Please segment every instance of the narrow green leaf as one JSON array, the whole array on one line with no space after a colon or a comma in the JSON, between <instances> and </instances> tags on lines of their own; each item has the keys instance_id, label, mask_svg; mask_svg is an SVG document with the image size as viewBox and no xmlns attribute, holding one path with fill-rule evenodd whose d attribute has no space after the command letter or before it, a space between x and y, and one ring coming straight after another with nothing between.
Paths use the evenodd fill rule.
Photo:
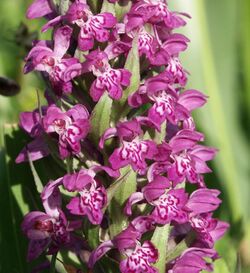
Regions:
<instances>
[{"instance_id":1,"label":"narrow green leaf","mask_svg":"<svg viewBox=\"0 0 250 273\"><path fill-rule=\"evenodd\" d=\"M90 135L93 139L96 144L98 144L100 136L103 134L106 129L110 127L110 118L112 107L112 99L109 97L107 92L105 92L102 96L101 98L96 105L91 115L91 130Z\"/></svg>"},{"instance_id":2,"label":"narrow green leaf","mask_svg":"<svg viewBox=\"0 0 250 273\"><path fill-rule=\"evenodd\" d=\"M124 68L129 70L130 71L132 75L131 78L131 82L129 87L124 90L122 98L119 102L122 106L123 105L126 103L128 96L134 92L139 88L140 84L140 61L138 47L138 35L136 35L132 43L132 47L127 57L127 59Z\"/></svg>"},{"instance_id":3,"label":"narrow green leaf","mask_svg":"<svg viewBox=\"0 0 250 273\"><path fill-rule=\"evenodd\" d=\"M138 47L138 36L137 34L133 41L131 50L130 51L127 57L127 59L124 68L130 71L132 75L130 81L130 85L123 91L123 95L121 99L117 102L114 103L115 107L115 116L117 120L121 117L122 117L126 116L129 111L129 107L127 103L127 98L128 100L129 95L136 91L139 88L140 84L140 61Z\"/></svg>"},{"instance_id":4,"label":"narrow green leaf","mask_svg":"<svg viewBox=\"0 0 250 273\"><path fill-rule=\"evenodd\" d=\"M33 162L30 157L30 155L28 152L28 157L29 163L31 170L35 183L37 190L38 193L41 193L43 189L43 185L39 176L34 166Z\"/></svg>"},{"instance_id":5,"label":"narrow green leaf","mask_svg":"<svg viewBox=\"0 0 250 273\"><path fill-rule=\"evenodd\" d=\"M125 228L127 227L128 223L127 217L123 214L123 209L126 202L129 197L132 193L136 191L136 173L132 170L130 166L126 167L124 167L121 171L121 175L123 176L127 174L127 175L123 182L118 189L115 194L111 201L109 208L110 215L111 221L110 229L111 239Z\"/></svg>"},{"instance_id":6,"label":"narrow green leaf","mask_svg":"<svg viewBox=\"0 0 250 273\"><path fill-rule=\"evenodd\" d=\"M107 207L110 203L112 199L118 190L121 186L127 179L131 171L132 170L128 170L123 176L110 185L110 186L107 190L107 205L106 205Z\"/></svg>"},{"instance_id":7,"label":"narrow green leaf","mask_svg":"<svg viewBox=\"0 0 250 273\"><path fill-rule=\"evenodd\" d=\"M153 235L151 239L152 243L157 247L159 256L158 260L154 266L159 270L159 273L165 273L166 271L166 264L167 248L167 244L169 236L170 230L170 226L171 225L167 224L161 227L156 227L156 228Z\"/></svg>"}]
</instances>

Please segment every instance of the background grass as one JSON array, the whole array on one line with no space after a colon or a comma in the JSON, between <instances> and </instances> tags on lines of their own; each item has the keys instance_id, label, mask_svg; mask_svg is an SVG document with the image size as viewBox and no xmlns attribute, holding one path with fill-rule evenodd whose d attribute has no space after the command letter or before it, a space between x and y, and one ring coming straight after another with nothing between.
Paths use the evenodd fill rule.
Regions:
<instances>
[{"instance_id":1,"label":"background grass","mask_svg":"<svg viewBox=\"0 0 250 273\"><path fill-rule=\"evenodd\" d=\"M218 243L216 247L223 259L216 263L216 273L233 272L240 272L240 266L244 273L250 272L250 232L249 187L250 183L249 170L249 144L246 140L249 136L250 82L250 52L249 48L250 8L250 0L175 0L170 2L171 7L180 11L187 12L192 15L192 19L182 31L191 39L190 47L183 55L184 66L190 73L189 87L203 91L210 97L207 105L195 113L198 124L199 130L205 132L207 137L206 141L208 145L218 147L220 152L213 164L214 174L205 177L209 187L219 188L222 192L222 197L225 201L218 211L217 216L230 222L231 227L225 238ZM38 31L42 24L42 20L33 20L28 23L25 18L25 10L31 1L25 0L1 0L0 5L0 75L12 78L21 85L21 92L17 96L9 98L0 96L1 149L0 158L0 190L1 194L0 203L1 220L0 229L0 272L10 272L27 273L30 267L25 260L27 243L25 238L21 235L19 226L23 214L29 210L31 203L34 208L36 201L36 197L32 196L33 183L31 174L28 166L16 167L12 159L22 147L23 135L18 135L21 143L16 143L16 130L8 124L18 123L18 112L32 110L36 107L36 89L42 91L43 86L39 79L34 73L24 76L22 72L24 52L22 44L28 39L23 39L22 43L16 44L16 35L20 22L27 23L31 32ZM7 136L3 137L4 129ZM3 128L4 123L9 125Z\"/></svg>"}]
</instances>

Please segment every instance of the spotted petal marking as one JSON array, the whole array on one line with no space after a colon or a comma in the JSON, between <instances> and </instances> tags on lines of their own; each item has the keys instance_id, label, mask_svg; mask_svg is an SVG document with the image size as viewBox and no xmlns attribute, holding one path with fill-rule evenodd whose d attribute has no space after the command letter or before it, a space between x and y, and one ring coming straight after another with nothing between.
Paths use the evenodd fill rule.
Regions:
<instances>
[{"instance_id":1,"label":"spotted petal marking","mask_svg":"<svg viewBox=\"0 0 250 273\"><path fill-rule=\"evenodd\" d=\"M155 263L158 258L158 251L150 241L145 241L143 245L141 246L138 242L138 244L134 250L127 249L124 254L128 257L120 263L120 269L122 273L139 273L144 272L151 273L155 273L159 272L152 266L151 267L151 263Z\"/></svg>"}]
</instances>

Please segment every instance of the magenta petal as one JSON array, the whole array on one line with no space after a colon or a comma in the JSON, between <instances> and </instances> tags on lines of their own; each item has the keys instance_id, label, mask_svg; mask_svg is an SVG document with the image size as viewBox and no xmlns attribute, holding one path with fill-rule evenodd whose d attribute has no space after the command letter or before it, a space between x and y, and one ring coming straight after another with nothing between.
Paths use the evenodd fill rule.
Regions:
<instances>
[{"instance_id":1,"label":"magenta petal","mask_svg":"<svg viewBox=\"0 0 250 273\"><path fill-rule=\"evenodd\" d=\"M208 147L200 145L195 145L190 152L190 154L194 155L194 156L199 158L203 160L204 161L208 161L213 159L218 151L218 150L212 147Z\"/></svg>"},{"instance_id":2,"label":"magenta petal","mask_svg":"<svg viewBox=\"0 0 250 273\"><path fill-rule=\"evenodd\" d=\"M89 113L87 109L84 105L79 104L75 104L77 105L74 105L71 109L67 111L67 115L72 117L75 121L79 119L88 119L89 117Z\"/></svg>"},{"instance_id":3,"label":"magenta petal","mask_svg":"<svg viewBox=\"0 0 250 273\"><path fill-rule=\"evenodd\" d=\"M130 79L132 74L131 73L131 72L126 69L119 69L120 73L121 71L121 76L120 83L124 86L129 86L130 84Z\"/></svg>"},{"instance_id":4,"label":"magenta petal","mask_svg":"<svg viewBox=\"0 0 250 273\"><path fill-rule=\"evenodd\" d=\"M211 212L217 209L221 201L217 196L220 194L220 191L211 189L201 189L194 191L191 195L185 207L186 208L193 214L198 214Z\"/></svg>"},{"instance_id":5,"label":"magenta petal","mask_svg":"<svg viewBox=\"0 0 250 273\"><path fill-rule=\"evenodd\" d=\"M49 14L53 12L53 10L52 10L49 2L51 1L47 0L34 0L32 4L29 7L27 11L26 15L28 19L33 19L37 18L42 17Z\"/></svg>"},{"instance_id":6,"label":"magenta petal","mask_svg":"<svg viewBox=\"0 0 250 273\"><path fill-rule=\"evenodd\" d=\"M101 138L99 144L99 146L102 150L104 147L104 142L108 139L113 137L117 135L117 129L115 128L108 128L104 133Z\"/></svg>"},{"instance_id":7,"label":"magenta petal","mask_svg":"<svg viewBox=\"0 0 250 273\"><path fill-rule=\"evenodd\" d=\"M52 217L58 217L60 213L59 212L61 205L61 195L58 187L62 184L62 178L60 178L54 181L50 181L44 188L41 194L41 198L43 202L44 210L45 208L46 213Z\"/></svg>"},{"instance_id":8,"label":"magenta petal","mask_svg":"<svg viewBox=\"0 0 250 273\"><path fill-rule=\"evenodd\" d=\"M44 32L48 30L48 29L53 27L57 25L63 18L63 16L57 16L57 17L49 21L42 27L42 32Z\"/></svg>"},{"instance_id":9,"label":"magenta petal","mask_svg":"<svg viewBox=\"0 0 250 273\"><path fill-rule=\"evenodd\" d=\"M71 214L80 215L85 215L85 211L82 210L80 206L80 198L78 197L73 197L67 205L68 206L66 206L68 210L69 210Z\"/></svg>"},{"instance_id":10,"label":"magenta petal","mask_svg":"<svg viewBox=\"0 0 250 273\"><path fill-rule=\"evenodd\" d=\"M109 158L109 161L113 169L116 170L121 168L124 167L129 164L129 160L127 159L122 159L121 156L121 148L117 148L119 149L115 149L115 150Z\"/></svg>"},{"instance_id":11,"label":"magenta petal","mask_svg":"<svg viewBox=\"0 0 250 273\"><path fill-rule=\"evenodd\" d=\"M121 99L122 95L122 91L123 91L120 85L116 85L114 84L110 86L108 90L109 94L112 99L117 100Z\"/></svg>"},{"instance_id":12,"label":"magenta petal","mask_svg":"<svg viewBox=\"0 0 250 273\"><path fill-rule=\"evenodd\" d=\"M117 127L117 133L118 137L122 140L131 141L136 137L140 135L142 135L143 131L142 130L140 124L137 119L130 119L132 120L121 122L119 122L116 127Z\"/></svg>"},{"instance_id":13,"label":"magenta petal","mask_svg":"<svg viewBox=\"0 0 250 273\"><path fill-rule=\"evenodd\" d=\"M173 273L198 273L202 271L203 269L207 271L212 271L212 268L210 264L204 259L207 257L213 259L213 260L217 258L217 254L215 250L214 249L210 249L202 248L204 249L198 248L190 248L186 250L176 262L172 270Z\"/></svg>"},{"instance_id":14,"label":"magenta petal","mask_svg":"<svg viewBox=\"0 0 250 273\"><path fill-rule=\"evenodd\" d=\"M166 189L170 188L170 184L169 180L165 177L161 176L157 176L154 180L146 185L142 190L143 193L145 198L148 202L150 202L160 197L166 190Z\"/></svg>"},{"instance_id":15,"label":"magenta petal","mask_svg":"<svg viewBox=\"0 0 250 273\"><path fill-rule=\"evenodd\" d=\"M68 26L64 26L59 28L55 31L54 38L54 53L56 57L62 58L68 49L69 48L71 35L73 30Z\"/></svg>"},{"instance_id":16,"label":"magenta petal","mask_svg":"<svg viewBox=\"0 0 250 273\"><path fill-rule=\"evenodd\" d=\"M80 33L78 37L78 46L80 50L85 51L92 49L94 45L94 39L90 32L85 33L85 28L81 28Z\"/></svg>"},{"instance_id":17,"label":"magenta petal","mask_svg":"<svg viewBox=\"0 0 250 273\"><path fill-rule=\"evenodd\" d=\"M83 67L81 63L75 63L71 65L66 67L62 74L63 80L66 82L70 81L70 80L83 74Z\"/></svg>"},{"instance_id":18,"label":"magenta petal","mask_svg":"<svg viewBox=\"0 0 250 273\"><path fill-rule=\"evenodd\" d=\"M112 28L117 22L117 20L115 16L111 13L107 12L104 12L98 15L99 16L105 17L104 18L103 27L108 28Z\"/></svg>"},{"instance_id":19,"label":"magenta petal","mask_svg":"<svg viewBox=\"0 0 250 273\"><path fill-rule=\"evenodd\" d=\"M153 230L155 227L156 222L155 221L152 216L139 216L134 219L133 220L130 224L130 225L134 227L137 232L139 232L139 234L142 234L149 231Z\"/></svg>"},{"instance_id":20,"label":"magenta petal","mask_svg":"<svg viewBox=\"0 0 250 273\"><path fill-rule=\"evenodd\" d=\"M46 249L50 242L50 240L48 237L47 239L41 240L31 240L29 243L28 250L27 259L29 262L39 257L45 249Z\"/></svg>"},{"instance_id":21,"label":"magenta petal","mask_svg":"<svg viewBox=\"0 0 250 273\"><path fill-rule=\"evenodd\" d=\"M128 200L124 209L124 213L127 215L132 215L132 206L137 203L144 199L143 193L139 192L134 192L136 193L132 193Z\"/></svg>"},{"instance_id":22,"label":"magenta petal","mask_svg":"<svg viewBox=\"0 0 250 273\"><path fill-rule=\"evenodd\" d=\"M90 91L90 95L95 102L99 101L99 100L105 91L104 87L101 88L97 87L97 83L98 79L94 81L91 86Z\"/></svg>"},{"instance_id":23,"label":"magenta petal","mask_svg":"<svg viewBox=\"0 0 250 273\"><path fill-rule=\"evenodd\" d=\"M204 138L203 134L200 133L195 131L189 130L184 129L184 130L179 131L176 136L175 136L170 140L169 144L172 148L174 153L175 152L176 153L183 150L188 149L194 146L197 142L198 141L202 141Z\"/></svg>"},{"instance_id":24,"label":"magenta petal","mask_svg":"<svg viewBox=\"0 0 250 273\"><path fill-rule=\"evenodd\" d=\"M181 94L178 101L183 106L190 111L191 111L202 106L206 103L207 99L207 96L206 96L202 93L196 90L187 90Z\"/></svg>"},{"instance_id":25,"label":"magenta petal","mask_svg":"<svg viewBox=\"0 0 250 273\"><path fill-rule=\"evenodd\" d=\"M110 168L111 167L97 165L93 165L90 169L90 170L95 172L96 173L101 171L105 171L110 177L118 178L120 176L120 172L116 170L116 171Z\"/></svg>"},{"instance_id":26,"label":"magenta petal","mask_svg":"<svg viewBox=\"0 0 250 273\"><path fill-rule=\"evenodd\" d=\"M100 29L99 31L94 34L95 39L99 42L102 43L106 42L109 38L109 31L103 28L104 29Z\"/></svg>"},{"instance_id":27,"label":"magenta petal","mask_svg":"<svg viewBox=\"0 0 250 273\"><path fill-rule=\"evenodd\" d=\"M20 113L19 120L20 118L20 125L22 128L23 129L32 136L34 135L34 132L32 132L35 126L39 123L41 119L40 114L36 111L32 112L24 112Z\"/></svg>"},{"instance_id":28,"label":"magenta petal","mask_svg":"<svg viewBox=\"0 0 250 273\"><path fill-rule=\"evenodd\" d=\"M214 230L210 231L210 234L213 239L213 241L217 241L218 240L223 236L230 226L227 222L222 221L218 221L216 226Z\"/></svg>"},{"instance_id":29,"label":"magenta petal","mask_svg":"<svg viewBox=\"0 0 250 273\"><path fill-rule=\"evenodd\" d=\"M93 178L93 177L89 175L87 171L83 170L80 171L80 172L73 174L68 174L63 177L63 184L65 188L66 189L71 192L72 191L79 191L83 190L84 187L90 183L92 183L94 179Z\"/></svg>"},{"instance_id":30,"label":"magenta petal","mask_svg":"<svg viewBox=\"0 0 250 273\"><path fill-rule=\"evenodd\" d=\"M112 241L106 241L99 245L91 254L89 259L88 264L90 268L93 268L95 263L110 250L114 247L114 245Z\"/></svg>"},{"instance_id":31,"label":"magenta petal","mask_svg":"<svg viewBox=\"0 0 250 273\"><path fill-rule=\"evenodd\" d=\"M15 161L17 163L21 163L29 160L28 155L29 154L30 159L33 161L38 160L49 155L50 153L49 149L47 145L44 141L42 136L40 137L38 137L31 142L20 152Z\"/></svg>"},{"instance_id":32,"label":"magenta petal","mask_svg":"<svg viewBox=\"0 0 250 273\"><path fill-rule=\"evenodd\" d=\"M194 156L192 156L192 158L194 162L196 172L201 174L204 173L209 173L213 171L207 166L206 162L199 158Z\"/></svg>"},{"instance_id":33,"label":"magenta petal","mask_svg":"<svg viewBox=\"0 0 250 273\"><path fill-rule=\"evenodd\" d=\"M149 109L148 114L148 118L157 124L161 125L166 119L167 115L167 111L162 109L162 105L160 105L156 103L154 103L152 107Z\"/></svg>"}]
</instances>

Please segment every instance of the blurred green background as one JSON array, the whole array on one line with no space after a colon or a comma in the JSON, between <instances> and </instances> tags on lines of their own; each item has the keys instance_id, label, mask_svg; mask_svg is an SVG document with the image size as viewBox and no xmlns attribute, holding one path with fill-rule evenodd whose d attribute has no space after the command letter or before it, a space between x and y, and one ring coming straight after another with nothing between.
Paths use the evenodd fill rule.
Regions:
<instances>
[{"instance_id":1,"label":"blurred green background","mask_svg":"<svg viewBox=\"0 0 250 273\"><path fill-rule=\"evenodd\" d=\"M207 105L195 113L198 124L198 129L206 134L206 144L219 148L220 152L213 164L214 174L206 176L206 181L210 187L219 188L222 192L223 203L216 216L231 223L230 231L216 246L223 259L216 262L215 267L215 273L250 272L250 180L249 170L250 166L248 137L250 121L250 48L250 0L168 0L171 8L191 14L192 18L186 27L181 31L191 39L190 47L182 56L184 66L190 73L190 77L188 87L203 91L210 97ZM24 34L20 35L20 22L27 24L30 32L39 31L39 27L43 24L43 20L35 20L28 22L25 18L25 11L31 0L0 0L0 76L9 77L17 81L21 87L21 91L17 96L9 98L0 95L1 150L0 157L0 213L1 217L0 226L0 272L23 273L29 272L30 267L25 260L27 241L20 233L20 223L23 214L29 210L28 204L32 198L32 177L28 165L15 167L10 155L16 155L24 143L8 144L13 135L10 125L18 122L18 115L20 111L33 110L37 105L37 97L36 90L43 91L43 84L34 73L24 76L22 72L23 64L22 60L25 55L24 47L27 42L27 38ZM23 186L29 194L25 199ZM3 138L4 130L8 137Z\"/></svg>"}]
</instances>

